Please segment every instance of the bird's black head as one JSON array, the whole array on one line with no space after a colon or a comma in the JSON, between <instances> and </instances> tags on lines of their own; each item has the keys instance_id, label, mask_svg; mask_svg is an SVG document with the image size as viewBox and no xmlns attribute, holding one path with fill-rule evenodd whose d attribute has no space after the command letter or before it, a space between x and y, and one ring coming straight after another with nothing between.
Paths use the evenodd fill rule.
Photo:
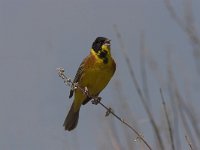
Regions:
<instances>
[{"instance_id":1,"label":"bird's black head","mask_svg":"<svg viewBox=\"0 0 200 150\"><path fill-rule=\"evenodd\" d=\"M105 44L110 45L110 40L104 37L97 37L93 43L92 45L92 49L97 53L98 53L98 51L102 50L102 46Z\"/></svg>"}]
</instances>

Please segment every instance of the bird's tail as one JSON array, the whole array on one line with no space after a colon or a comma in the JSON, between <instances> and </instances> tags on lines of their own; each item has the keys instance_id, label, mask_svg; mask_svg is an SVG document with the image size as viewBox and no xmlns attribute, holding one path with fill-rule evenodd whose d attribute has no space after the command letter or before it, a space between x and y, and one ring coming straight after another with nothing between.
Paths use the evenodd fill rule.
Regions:
<instances>
[{"instance_id":1,"label":"bird's tail","mask_svg":"<svg viewBox=\"0 0 200 150\"><path fill-rule=\"evenodd\" d=\"M75 129L78 123L79 116L79 112L80 108L79 107L78 111L75 112L74 109L74 102L71 107L65 120L63 125L65 129L66 130L70 131L74 129L74 127Z\"/></svg>"}]
</instances>

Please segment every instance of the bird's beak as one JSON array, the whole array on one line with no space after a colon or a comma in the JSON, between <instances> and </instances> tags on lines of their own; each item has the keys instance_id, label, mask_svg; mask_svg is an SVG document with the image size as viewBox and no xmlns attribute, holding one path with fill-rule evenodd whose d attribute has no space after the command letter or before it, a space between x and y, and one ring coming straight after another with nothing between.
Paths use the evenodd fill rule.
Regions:
<instances>
[{"instance_id":1,"label":"bird's beak","mask_svg":"<svg viewBox=\"0 0 200 150\"><path fill-rule=\"evenodd\" d=\"M108 39L106 40L105 40L102 46L102 50L107 51L107 52L110 56L110 44L111 46L110 41L112 41Z\"/></svg>"},{"instance_id":2,"label":"bird's beak","mask_svg":"<svg viewBox=\"0 0 200 150\"><path fill-rule=\"evenodd\" d=\"M110 41L112 40L107 39L104 43L103 45L108 46L110 46Z\"/></svg>"}]
</instances>

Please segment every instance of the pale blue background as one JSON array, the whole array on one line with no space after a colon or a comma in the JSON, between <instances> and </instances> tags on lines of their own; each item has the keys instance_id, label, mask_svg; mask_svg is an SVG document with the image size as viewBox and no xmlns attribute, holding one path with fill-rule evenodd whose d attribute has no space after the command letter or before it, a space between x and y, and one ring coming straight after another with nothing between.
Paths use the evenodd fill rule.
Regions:
<instances>
[{"instance_id":1,"label":"pale blue background","mask_svg":"<svg viewBox=\"0 0 200 150\"><path fill-rule=\"evenodd\" d=\"M101 95L105 104L112 107L119 114L126 119L127 115L123 113L123 109L117 101L116 82L120 82L123 95L128 102L135 116L127 119L137 121L142 131L149 142L153 145L154 142L148 118L145 113L135 89L133 85L130 81L130 76L120 49L119 43L114 30L113 25L117 25L118 29L122 35L125 47L131 59L139 84L141 84L139 45L141 32L145 33L146 48L148 49L148 55L154 59L158 64L158 72L148 70L148 80L150 87L150 93L153 104L154 112L155 117L160 118L161 104L159 90L160 86L165 89L165 83L159 82L158 75L160 73L164 82L166 78L167 51L171 50L171 58L177 81L181 91L184 95L184 90L189 90L192 103L200 106L199 99L200 81L194 63L191 47L185 34L170 17L166 9L162 0L100 0L0 0L0 114L0 150L52 150L99 149L104 148L109 149L110 142L107 133L110 125L108 122L116 121L110 118L104 118L105 110L99 106L94 106L90 103L82 108L78 128L72 132L65 132L62 126L63 122L72 100L68 99L69 88L65 87L62 80L56 75L56 67L64 67L68 75L73 77L81 61L89 52L90 47L94 39L98 36L106 36L112 40L112 53L116 60L117 66L116 74L106 89ZM197 27L200 26L199 8L200 4L200 0L193 0L193 6L194 14L196 19ZM182 16L183 3L176 1L174 4L179 15ZM125 147L126 143L123 139L121 144ZM123 127L119 122L119 127Z\"/></svg>"}]
</instances>

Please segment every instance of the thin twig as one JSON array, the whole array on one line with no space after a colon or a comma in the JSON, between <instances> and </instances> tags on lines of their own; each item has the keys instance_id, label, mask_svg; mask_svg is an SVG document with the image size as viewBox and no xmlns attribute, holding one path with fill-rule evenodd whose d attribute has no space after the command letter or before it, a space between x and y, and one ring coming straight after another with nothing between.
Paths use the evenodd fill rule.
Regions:
<instances>
[{"instance_id":1,"label":"thin twig","mask_svg":"<svg viewBox=\"0 0 200 150\"><path fill-rule=\"evenodd\" d=\"M185 139L186 139L188 146L189 144L190 150L193 150L192 144L191 143L186 135L185 134Z\"/></svg>"},{"instance_id":2,"label":"thin twig","mask_svg":"<svg viewBox=\"0 0 200 150\"><path fill-rule=\"evenodd\" d=\"M130 107L129 102L128 104L127 99L123 92L122 84L120 79L118 75L118 79L114 81L116 82L114 84L115 90L114 88L115 93L114 94L116 98L119 102L120 109L121 108L123 107L124 112L123 113L128 115L127 118L129 117L130 118L134 118L135 113L134 113ZM135 149L135 145L133 143L132 145L132 140L131 141L128 139L132 139L132 134L131 136L130 132L124 128L123 129L127 143L127 149ZM138 126L137 122L132 120L132 124L133 123L135 128L138 130L140 130L139 126Z\"/></svg>"},{"instance_id":3,"label":"thin twig","mask_svg":"<svg viewBox=\"0 0 200 150\"><path fill-rule=\"evenodd\" d=\"M144 94L146 98L146 102L150 107L151 109L151 100L149 94L148 84L147 80L148 82L146 67L146 53L147 53L145 45L145 36L144 32L141 32L140 41L140 64L142 80Z\"/></svg>"},{"instance_id":4,"label":"thin twig","mask_svg":"<svg viewBox=\"0 0 200 150\"><path fill-rule=\"evenodd\" d=\"M133 127L123 119L119 117L119 116L115 114L111 108L104 105L101 101L101 97L95 97L89 94L89 92L87 88L87 87L84 89L77 84L79 83L73 83L71 79L67 76L65 74L64 68L57 68L58 73L59 77L61 77L63 79L66 86L70 86L73 87L74 90L78 89L86 96L92 99L92 104L99 104L107 110L106 115L104 116L109 116L107 115L111 114L115 117L122 123L124 124L130 129L138 136L137 138L142 140L144 143L149 149L150 150L152 150L151 146L150 146L141 134Z\"/></svg>"},{"instance_id":5,"label":"thin twig","mask_svg":"<svg viewBox=\"0 0 200 150\"><path fill-rule=\"evenodd\" d=\"M197 29L195 25L195 20L194 16L192 12L192 1L188 1L186 0L185 5L185 12L184 19L180 19L182 18L178 16L172 3L171 0L164 0L165 5L167 9L170 14L170 15L178 25L186 34L189 38L190 41L193 48L193 55L195 59L196 67L199 74L200 72L200 60L199 62L200 54L200 37L197 31ZM184 20L185 18L185 22Z\"/></svg>"},{"instance_id":6,"label":"thin twig","mask_svg":"<svg viewBox=\"0 0 200 150\"><path fill-rule=\"evenodd\" d=\"M166 105L163 94L162 90L160 87L160 92L163 106L165 114L166 120L167 120L168 128L170 136L171 143L172 149L173 150L175 150L174 140L173 137L173 133L171 125L167 111Z\"/></svg>"},{"instance_id":7,"label":"thin twig","mask_svg":"<svg viewBox=\"0 0 200 150\"><path fill-rule=\"evenodd\" d=\"M194 150L195 149L197 149L197 145L195 141L197 138L199 141L199 132L196 120L194 116L195 116L191 111L189 107L185 104L185 100L184 99L181 95L176 82L172 68L171 61L169 61L168 64L168 69L170 85L169 89L171 89L172 95L171 99L173 100L172 103L173 103L172 106L177 106L175 107L176 113L175 112L174 115L179 114L180 116L181 117L177 116L176 117L174 121L178 123L174 126L177 128L173 131L176 131L177 133L173 135L178 135L176 144L177 143L179 143L180 144L176 146L179 146L178 149L181 149L180 134L180 128L178 122L182 122L183 123L179 124L183 126L183 128L187 134L192 139L193 143ZM194 132L196 135L196 139L195 137L192 133L191 128L195 131ZM190 125L187 119L191 122L191 127Z\"/></svg>"},{"instance_id":8,"label":"thin twig","mask_svg":"<svg viewBox=\"0 0 200 150\"><path fill-rule=\"evenodd\" d=\"M159 144L160 149L163 150L165 149L164 146L160 133L160 132L153 116L147 103L146 102L145 98L140 87L135 75L134 71L132 67L131 62L126 51L124 47L124 45L121 35L118 30L116 25L115 24L114 29L117 35L117 37L119 41L120 47L121 45L121 50L127 64L127 66L129 70L131 77L131 78L133 82L137 92L145 109L146 112L150 120L150 122L152 126L157 139Z\"/></svg>"},{"instance_id":9,"label":"thin twig","mask_svg":"<svg viewBox=\"0 0 200 150\"><path fill-rule=\"evenodd\" d=\"M172 124L173 122L174 137L175 145L176 149L183 149L181 148L182 144L181 146L180 135L180 126L179 128L180 120L181 120L179 116L179 108L178 106L176 97L174 91L174 87L173 83L174 84L172 67L171 52L172 51L167 51L167 66L168 80L167 85L169 93L170 105L171 105L173 117L171 118L173 119Z\"/></svg>"}]
</instances>

